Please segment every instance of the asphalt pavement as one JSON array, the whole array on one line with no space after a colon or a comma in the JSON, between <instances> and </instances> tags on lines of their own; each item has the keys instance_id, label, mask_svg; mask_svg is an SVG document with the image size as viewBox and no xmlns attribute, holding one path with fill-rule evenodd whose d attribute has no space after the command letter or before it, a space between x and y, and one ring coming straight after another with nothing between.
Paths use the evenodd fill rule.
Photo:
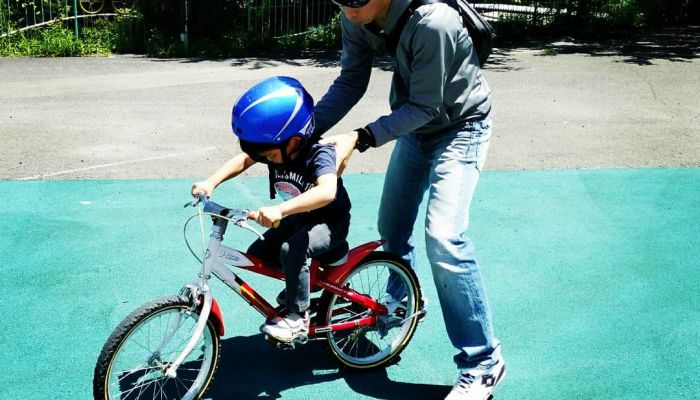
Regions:
<instances>
[{"instance_id":1,"label":"asphalt pavement","mask_svg":"<svg viewBox=\"0 0 700 400\"><path fill-rule=\"evenodd\" d=\"M0 170L0 179L68 179L201 177L206 175L239 150L230 132L230 107L243 91L260 80L273 75L289 75L299 79L318 100L340 71L338 53L324 53L293 58L256 58L209 60L187 59L157 59L135 56L41 59L0 59ZM563 40L497 49L484 73L493 91L494 136L486 168L494 170L525 170L636 167L691 167L700 165L700 95L700 61L698 57L700 29L692 29L682 35L667 37L634 37L625 42L591 43ZM389 112L388 98L391 63L387 58L378 58L366 96L329 134L344 133ZM347 172L383 172L392 144L355 156ZM259 167L252 174L265 173Z\"/></svg>"}]
</instances>

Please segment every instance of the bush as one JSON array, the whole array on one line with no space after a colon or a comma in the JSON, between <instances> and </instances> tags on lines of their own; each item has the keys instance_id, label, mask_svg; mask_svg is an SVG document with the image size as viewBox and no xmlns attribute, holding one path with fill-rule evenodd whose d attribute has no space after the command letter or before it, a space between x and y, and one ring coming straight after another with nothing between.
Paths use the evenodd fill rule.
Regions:
<instances>
[{"instance_id":1,"label":"bush","mask_svg":"<svg viewBox=\"0 0 700 400\"><path fill-rule=\"evenodd\" d=\"M78 56L83 54L80 42L75 39L73 32L67 29L60 23L50 24L49 28L36 32L22 32L8 38L4 38L0 45L0 55L3 56Z\"/></svg>"}]
</instances>

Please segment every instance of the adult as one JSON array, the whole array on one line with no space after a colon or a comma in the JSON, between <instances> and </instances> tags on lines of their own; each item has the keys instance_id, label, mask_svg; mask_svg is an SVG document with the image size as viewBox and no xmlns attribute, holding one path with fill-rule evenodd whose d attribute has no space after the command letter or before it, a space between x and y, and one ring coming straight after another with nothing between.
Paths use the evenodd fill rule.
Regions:
<instances>
[{"instance_id":1,"label":"adult","mask_svg":"<svg viewBox=\"0 0 700 400\"><path fill-rule=\"evenodd\" d=\"M473 255L473 245L466 235L470 204L485 161L491 135L490 90L483 76L472 42L457 10L442 1L420 6L412 13L400 32L393 32L402 16L409 8L411 0L332 0L342 8L342 50L340 74L314 108L318 132L325 132L338 122L363 96L369 83L374 55L383 52L392 35L400 34L393 56L395 69L390 94L391 113L350 133L325 139L343 147L353 146L361 151L397 140L386 173L378 220L379 234L386 240L385 249L400 256L412 265L416 264L412 233L418 209L427 190L428 196L425 236L427 252L449 338L458 351L454 359L460 374L447 399L487 399L504 376L505 366L498 341L494 336L490 312L478 264Z\"/></svg>"}]
</instances>

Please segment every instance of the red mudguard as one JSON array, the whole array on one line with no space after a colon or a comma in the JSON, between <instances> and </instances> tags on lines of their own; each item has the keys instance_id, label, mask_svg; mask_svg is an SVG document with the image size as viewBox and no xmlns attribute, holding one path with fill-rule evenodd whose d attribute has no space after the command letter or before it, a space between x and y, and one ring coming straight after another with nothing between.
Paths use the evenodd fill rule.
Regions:
<instances>
[{"instance_id":1,"label":"red mudguard","mask_svg":"<svg viewBox=\"0 0 700 400\"><path fill-rule=\"evenodd\" d=\"M333 283L339 285L358 263L377 248L383 244L384 240L378 240L365 243L350 250L348 254L348 260L342 265L330 268L322 273L323 277L328 281Z\"/></svg>"},{"instance_id":2,"label":"red mudguard","mask_svg":"<svg viewBox=\"0 0 700 400\"><path fill-rule=\"evenodd\" d=\"M209 320L211 320L219 335L219 336L223 336L225 332L223 317L218 303L216 299L212 297L212 304L211 311L209 316Z\"/></svg>"}]
</instances>

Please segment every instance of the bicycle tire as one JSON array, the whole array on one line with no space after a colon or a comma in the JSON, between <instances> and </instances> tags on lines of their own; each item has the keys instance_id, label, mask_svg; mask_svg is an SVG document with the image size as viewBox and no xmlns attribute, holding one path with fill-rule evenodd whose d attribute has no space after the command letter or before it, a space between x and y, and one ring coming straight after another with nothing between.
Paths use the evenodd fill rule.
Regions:
<instances>
[{"instance_id":1,"label":"bicycle tire","mask_svg":"<svg viewBox=\"0 0 700 400\"><path fill-rule=\"evenodd\" d=\"M340 286L351 287L358 292L366 294L381 302L386 293L386 286L378 286L377 282L381 282L379 267L383 266L397 274L407 291L405 299L405 318L401 324L395 327L399 329L398 334L389 341L384 340L383 332L379 322L370 328L357 328L353 330L327 333L327 344L330 351L342 364L353 369L373 369L389 364L394 361L409 343L415 332L418 323L419 307L422 298L421 289L415 273L411 267L400 258L390 253L381 251L375 251L362 260L348 275ZM349 308L359 306L325 290L322 295L319 310L323 310L323 317L326 324L331 324L340 314L336 311L361 317L367 315L370 310L359 310L362 314L355 312ZM374 347L379 351L363 356L359 355L359 350L352 354L353 348L358 349L365 346L369 352ZM374 333L374 341L367 337ZM377 278L375 282L371 282L372 275ZM368 283L369 289L368 293L364 278ZM351 339L355 341L348 349ZM340 344L343 340L347 341L345 345ZM344 301L347 305L342 305L339 301ZM366 272L366 278L360 275ZM377 341L385 345L377 345ZM353 320L346 318L341 321ZM365 343L358 345L364 339ZM369 271L373 267L375 271Z\"/></svg>"},{"instance_id":2,"label":"bicycle tire","mask_svg":"<svg viewBox=\"0 0 700 400\"><path fill-rule=\"evenodd\" d=\"M194 326L199 315L198 310L191 311L191 300L184 296L169 296L152 301L136 309L117 326L103 347L96 364L93 381L94 400L128 400L161 398L164 391L173 389L174 398L191 399L200 399L208 387L217 368L220 355L220 339L212 320L207 321L202 337L194 350L177 371L178 377L174 379L163 375L163 368L180 353L171 347L171 343L179 343L182 347L189 340L188 331L184 337L177 335L183 326ZM113 368L122 361L120 356L125 356L132 350L130 341L137 345L138 353L134 356L140 365L126 365L127 369L121 368L116 373ZM164 316L168 313L166 332L162 332L162 321L158 320L162 336L151 341L151 322L155 325L156 317ZM199 359L189 360L193 355L199 357L200 350L202 354L201 366L190 387L183 382L188 375L195 375L190 371L198 364ZM140 343L136 339L141 327L148 327L146 344ZM114 396L109 389L115 385L118 393ZM134 387L124 391L120 389L130 384ZM152 344L163 351L152 350ZM156 390L160 390L160 395L156 395ZM202 339L205 343L200 346ZM129 382L136 379L136 383ZM167 336L168 340L161 337Z\"/></svg>"}]
</instances>

